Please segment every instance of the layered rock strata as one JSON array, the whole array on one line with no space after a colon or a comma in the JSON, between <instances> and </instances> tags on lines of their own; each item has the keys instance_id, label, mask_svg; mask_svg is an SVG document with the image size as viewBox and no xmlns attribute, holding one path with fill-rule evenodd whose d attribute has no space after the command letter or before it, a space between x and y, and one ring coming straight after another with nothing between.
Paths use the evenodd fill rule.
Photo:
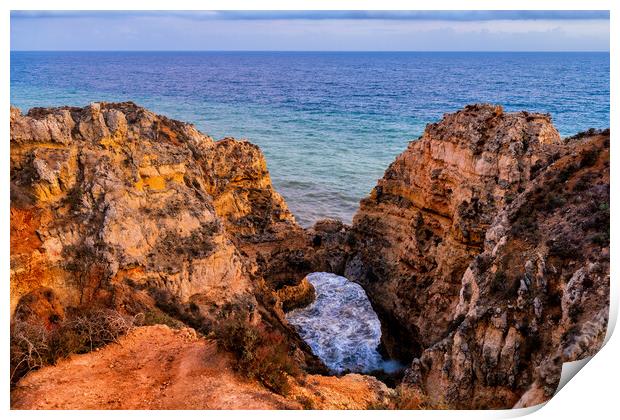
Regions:
<instances>
[{"instance_id":1,"label":"layered rock strata","mask_svg":"<svg viewBox=\"0 0 620 420\"><path fill-rule=\"evenodd\" d=\"M388 351L395 357L406 358L419 353L420 349L436 342L446 333L454 316L463 274L475 255L482 251L485 233L497 211L503 206L507 197L512 197L525 187L536 172L548 165L553 155L561 149L561 138L546 115L522 113L509 114L494 106L473 106L446 116L441 122L428 125L422 137L415 141L392 163L369 197L363 200L353 222L354 252L347 263L345 276L363 285L381 316L387 319L386 326L399 325L392 331L385 331L386 335L394 338L394 343L387 342ZM410 348L403 348L402 342L412 343Z\"/></svg>"},{"instance_id":2,"label":"layered rock strata","mask_svg":"<svg viewBox=\"0 0 620 420\"><path fill-rule=\"evenodd\" d=\"M536 405L549 399L557 388L563 363L593 355L602 345L607 329L609 297L609 135L597 135L568 145L571 152L552 164L496 216L486 234L483 252L476 256L462 277L458 303L453 316L451 332L423 351L422 355L414 360L405 381L423 388L427 395L442 399L452 406L463 408L526 406Z\"/></svg>"},{"instance_id":3,"label":"layered rock strata","mask_svg":"<svg viewBox=\"0 0 620 420\"><path fill-rule=\"evenodd\" d=\"M427 127L423 136L414 142L392 163L369 197L363 200L351 228L353 240L344 275L362 284L382 320L386 350L399 359L414 358L404 383L419 387L436 402L459 408L505 407L536 404L548 399L557 385L562 362L579 359L596 351L601 345L607 323L609 274L609 132L567 141L561 139L547 115L524 113L505 113L499 106L470 106Z\"/></svg>"}]
</instances>

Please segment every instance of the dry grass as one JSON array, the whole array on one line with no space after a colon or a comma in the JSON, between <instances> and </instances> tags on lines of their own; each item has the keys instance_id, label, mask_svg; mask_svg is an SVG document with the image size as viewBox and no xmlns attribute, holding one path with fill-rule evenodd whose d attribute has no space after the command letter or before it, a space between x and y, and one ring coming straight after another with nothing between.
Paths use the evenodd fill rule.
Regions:
<instances>
[{"instance_id":1,"label":"dry grass","mask_svg":"<svg viewBox=\"0 0 620 420\"><path fill-rule=\"evenodd\" d=\"M287 340L280 332L267 330L263 325L253 325L242 315L237 314L223 320L216 326L215 333L220 347L234 355L238 362L236 369L245 376L258 380L269 389L282 395L286 395L290 391L290 387L287 375L298 375L298 367L289 354Z\"/></svg>"},{"instance_id":2,"label":"dry grass","mask_svg":"<svg viewBox=\"0 0 620 420\"><path fill-rule=\"evenodd\" d=\"M15 321L11 326L10 346L11 366L11 385L29 372L47 365L55 364L58 360L72 354L86 353L104 345L115 342L123 335L130 331L134 327L135 318L122 315L117 311L106 309L99 309L76 313L54 328L47 328L42 325L21 321Z\"/></svg>"}]
</instances>

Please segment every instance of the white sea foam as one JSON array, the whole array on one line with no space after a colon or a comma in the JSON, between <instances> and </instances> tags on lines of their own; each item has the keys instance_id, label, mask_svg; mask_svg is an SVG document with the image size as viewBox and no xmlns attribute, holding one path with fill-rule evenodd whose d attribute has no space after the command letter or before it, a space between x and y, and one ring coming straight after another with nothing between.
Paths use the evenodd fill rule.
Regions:
<instances>
[{"instance_id":1,"label":"white sea foam","mask_svg":"<svg viewBox=\"0 0 620 420\"><path fill-rule=\"evenodd\" d=\"M295 326L301 337L309 344L313 351L329 368L338 373L347 370L355 372L368 372L374 370L396 371L402 367L395 361L385 361L377 350L381 336L380 322L361 286L343 277L330 273L319 272L308 275L308 279L316 289L316 300L309 306L289 312L286 319Z\"/></svg>"}]
</instances>

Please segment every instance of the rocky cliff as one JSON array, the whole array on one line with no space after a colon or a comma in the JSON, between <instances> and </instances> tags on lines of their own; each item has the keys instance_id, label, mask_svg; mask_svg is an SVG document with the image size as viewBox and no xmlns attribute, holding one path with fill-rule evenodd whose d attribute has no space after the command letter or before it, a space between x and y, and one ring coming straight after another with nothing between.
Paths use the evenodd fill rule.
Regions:
<instances>
[{"instance_id":1,"label":"rocky cliff","mask_svg":"<svg viewBox=\"0 0 620 420\"><path fill-rule=\"evenodd\" d=\"M351 226L352 244L344 275L363 285L382 320L386 350L396 358L414 358L404 383L420 387L433 401L460 408L509 407L515 404L530 405L547 400L556 388L562 362L581 358L600 348L607 323L609 272L609 134L597 134L567 141L561 140L548 115L504 112L499 106L470 106L427 127L422 137L414 142L392 163L368 198L363 200Z\"/></svg>"},{"instance_id":2,"label":"rocky cliff","mask_svg":"<svg viewBox=\"0 0 620 420\"><path fill-rule=\"evenodd\" d=\"M231 312L242 312L253 322L263 321L284 332L312 363L318 363L307 347L284 321L273 290L267 287L256 262L244 252L265 241L265 249L284 231L301 231L280 195L273 190L263 155L255 145L231 139L216 141L196 130L193 126L156 115L131 103L96 103L84 108L33 109L25 116L16 108L11 109L11 309L19 319L35 318L52 327L62 321L67 310L102 306L130 314L145 313L156 307L181 311L184 318L195 320L206 329Z\"/></svg>"},{"instance_id":3,"label":"rocky cliff","mask_svg":"<svg viewBox=\"0 0 620 420\"><path fill-rule=\"evenodd\" d=\"M96 103L84 108L31 109L26 116L11 108L11 308L14 322L38 322L51 331L73 312L86 308L112 308L123 314L148 314L156 309L197 328L203 335L242 332L241 343L264 333L304 370L325 372L324 368L285 320L282 312L313 300L314 292L304 275L315 270L342 274L364 287L382 323L384 351L407 364L401 389L425 396L429 406L476 408L527 406L547 400L556 388L562 363L591 355L599 348L606 331L609 290L609 132L592 132L562 140L546 114L507 113L499 106L473 104L430 125L389 167L355 216L351 227L336 220L322 220L309 229L299 228L281 196L273 190L263 155L255 145L234 139L214 140L186 124L154 114L131 103ZM334 387L361 386L366 404L402 407L381 402L385 393L362 377L334 383L318 375L312 380ZM44 390L57 383L51 368L28 382ZM266 394L261 403L238 394L248 405L278 406L283 400ZM19 401L29 401L28 388L21 387ZM126 399L117 407L145 407ZM236 340L225 338L234 354ZM261 328L244 330L245 322ZM353 401L342 406L362 408ZM74 371L70 362L62 372ZM218 329L230 317L234 322Z\"/></svg>"},{"instance_id":4,"label":"rocky cliff","mask_svg":"<svg viewBox=\"0 0 620 420\"><path fill-rule=\"evenodd\" d=\"M453 316L451 330L446 336L423 351L421 357L415 359L405 381L423 388L426 394L460 408L531 406L545 401L553 395L560 378L562 363L581 359L595 354L602 344L607 329L609 298L609 135L597 135L568 145L571 152L557 160L531 181L524 191L498 213L486 234L483 252L476 256L462 277L458 303Z\"/></svg>"},{"instance_id":5,"label":"rocky cliff","mask_svg":"<svg viewBox=\"0 0 620 420\"><path fill-rule=\"evenodd\" d=\"M547 116L536 114L506 114L498 106L472 106L444 118L441 122L429 125L421 138L413 142L390 166L369 197L363 200L353 222L352 231L355 242L355 252L347 264L345 276L363 285L382 316L389 320L385 326L398 325L393 331L386 331L386 335L393 337L394 343L386 342L392 356L407 358L442 338L454 317L463 274L474 257L482 251L485 233L498 210L529 183L531 177L547 165L560 148L560 137ZM409 342L411 347L403 347L402 342Z\"/></svg>"},{"instance_id":6,"label":"rocky cliff","mask_svg":"<svg viewBox=\"0 0 620 420\"><path fill-rule=\"evenodd\" d=\"M215 199L211 193L218 187L204 163L220 149L213 140L199 133L192 127L165 119L129 104L94 104L84 109L34 109L25 117L16 108L11 111L12 240L16 246L12 247L12 308L25 292L39 286L47 286L56 290L64 304L76 305L95 299L112 299L115 290L127 284L142 284L167 289L185 302L197 293L208 290L214 302L221 304L250 293L250 281L215 209Z\"/></svg>"}]
</instances>

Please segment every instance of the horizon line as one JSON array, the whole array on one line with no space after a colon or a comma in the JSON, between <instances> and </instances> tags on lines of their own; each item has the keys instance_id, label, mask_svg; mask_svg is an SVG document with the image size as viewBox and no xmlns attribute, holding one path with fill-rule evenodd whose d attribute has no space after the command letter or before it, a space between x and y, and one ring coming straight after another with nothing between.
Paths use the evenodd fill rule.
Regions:
<instances>
[{"instance_id":1,"label":"horizon line","mask_svg":"<svg viewBox=\"0 0 620 420\"><path fill-rule=\"evenodd\" d=\"M137 50L74 50L70 49L66 50L12 50L11 48L10 53L17 52L21 53L24 52L120 52L169 52L173 53L188 52L201 52L244 53L606 53L610 54L610 50L241 50L243 49L235 50L157 50L153 49Z\"/></svg>"}]
</instances>

